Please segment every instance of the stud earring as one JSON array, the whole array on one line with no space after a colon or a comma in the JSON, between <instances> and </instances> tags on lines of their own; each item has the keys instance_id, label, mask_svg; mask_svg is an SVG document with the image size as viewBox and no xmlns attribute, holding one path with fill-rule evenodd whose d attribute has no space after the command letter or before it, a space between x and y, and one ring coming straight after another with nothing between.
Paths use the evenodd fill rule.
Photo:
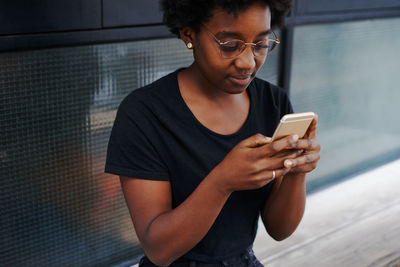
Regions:
<instances>
[{"instance_id":1,"label":"stud earring","mask_svg":"<svg viewBox=\"0 0 400 267\"><path fill-rule=\"evenodd\" d=\"M188 49L192 49L193 48L193 44L190 42L189 41L186 45Z\"/></svg>"}]
</instances>

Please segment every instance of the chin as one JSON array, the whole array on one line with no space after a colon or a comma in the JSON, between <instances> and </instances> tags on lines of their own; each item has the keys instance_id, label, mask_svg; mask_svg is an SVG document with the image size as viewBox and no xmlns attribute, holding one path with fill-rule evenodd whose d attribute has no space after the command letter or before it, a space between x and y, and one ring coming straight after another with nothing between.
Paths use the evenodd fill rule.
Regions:
<instances>
[{"instance_id":1,"label":"chin","mask_svg":"<svg viewBox=\"0 0 400 267\"><path fill-rule=\"evenodd\" d=\"M240 94L242 93L247 89L248 85L246 86L239 87L235 86L237 87L231 86L226 88L228 89L225 89L225 93L226 92L230 94Z\"/></svg>"},{"instance_id":2,"label":"chin","mask_svg":"<svg viewBox=\"0 0 400 267\"><path fill-rule=\"evenodd\" d=\"M238 94L242 93L247 89L251 82L250 80L248 83L244 84L238 84L230 82L227 84L225 88L226 88L225 91L231 94Z\"/></svg>"}]
</instances>

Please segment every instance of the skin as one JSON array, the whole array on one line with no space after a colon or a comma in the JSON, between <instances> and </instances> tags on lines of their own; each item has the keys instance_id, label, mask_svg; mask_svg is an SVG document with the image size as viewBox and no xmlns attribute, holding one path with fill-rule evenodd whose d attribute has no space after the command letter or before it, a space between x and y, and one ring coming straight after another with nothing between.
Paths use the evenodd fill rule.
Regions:
<instances>
[{"instance_id":1,"label":"skin","mask_svg":"<svg viewBox=\"0 0 400 267\"><path fill-rule=\"evenodd\" d=\"M319 158L320 146L316 137L317 118L314 120L304 138L300 139L296 136L291 136L272 142L268 137L258 134L244 140L235 146L226 156L204 179L188 198L173 210L170 183L166 181L158 181L121 177L121 184L137 235L148 258L157 265L166 266L192 249L208 232L231 193L240 190L258 189L272 181L272 189L261 212L262 219L269 235L279 241L291 235L298 225L304 213L305 201L305 183L306 173L315 169ZM178 74L178 81L181 93L186 103L198 120L209 129L221 134L231 134L240 129L248 115L250 103L246 88L264 62L265 58L254 57L250 48L246 47L242 54L232 59L225 59L221 57L215 42L206 31L195 32L189 28L185 28L180 31L184 43L193 42L195 63ZM239 38L247 42L256 42L265 36L259 34L270 29L271 14L267 5L255 4L235 16L216 8L210 21L205 23L206 27L220 38L223 32L227 31L236 33L235 39ZM280 158L272 157L275 153L287 148L296 149L292 154ZM272 170L276 171L276 178L272 179Z\"/></svg>"}]
</instances>

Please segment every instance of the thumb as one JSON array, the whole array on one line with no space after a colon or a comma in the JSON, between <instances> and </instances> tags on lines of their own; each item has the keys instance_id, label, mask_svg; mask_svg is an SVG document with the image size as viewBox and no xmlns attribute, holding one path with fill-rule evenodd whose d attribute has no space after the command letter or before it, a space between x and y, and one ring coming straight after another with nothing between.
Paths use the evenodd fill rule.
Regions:
<instances>
[{"instance_id":1,"label":"thumb","mask_svg":"<svg viewBox=\"0 0 400 267\"><path fill-rule=\"evenodd\" d=\"M316 137L317 125L318 120L318 116L316 113L315 116L310 125L305 135L305 138L314 138Z\"/></svg>"},{"instance_id":2,"label":"thumb","mask_svg":"<svg viewBox=\"0 0 400 267\"><path fill-rule=\"evenodd\" d=\"M241 142L241 145L245 147L252 148L258 147L266 144L271 142L271 138L265 136L259 133L258 133L246 139Z\"/></svg>"}]
</instances>

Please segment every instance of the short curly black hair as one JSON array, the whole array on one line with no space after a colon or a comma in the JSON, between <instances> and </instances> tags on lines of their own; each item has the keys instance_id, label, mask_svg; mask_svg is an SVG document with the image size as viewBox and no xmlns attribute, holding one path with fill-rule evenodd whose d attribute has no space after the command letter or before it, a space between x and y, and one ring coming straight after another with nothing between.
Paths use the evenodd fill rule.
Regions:
<instances>
[{"instance_id":1,"label":"short curly black hair","mask_svg":"<svg viewBox=\"0 0 400 267\"><path fill-rule=\"evenodd\" d=\"M211 18L211 12L214 8L219 7L228 12L237 15L240 11L244 10L253 4L261 2L269 6L271 13L271 27L279 26L279 27L283 26L285 17L291 8L292 6L292 0L160 0L160 7L163 13L163 18L164 22L169 28L171 32L179 37L179 30L187 26L198 32L200 29L200 25Z\"/></svg>"}]
</instances>

